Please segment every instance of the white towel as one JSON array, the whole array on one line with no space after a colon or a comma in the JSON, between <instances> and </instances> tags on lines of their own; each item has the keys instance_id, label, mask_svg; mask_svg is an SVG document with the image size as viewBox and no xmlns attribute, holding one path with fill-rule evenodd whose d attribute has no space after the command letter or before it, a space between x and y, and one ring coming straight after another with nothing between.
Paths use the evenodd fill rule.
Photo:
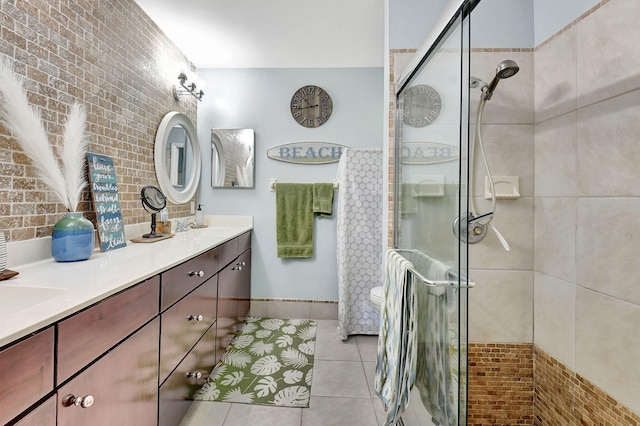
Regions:
<instances>
[{"instance_id":1,"label":"white towel","mask_svg":"<svg viewBox=\"0 0 640 426\"><path fill-rule=\"evenodd\" d=\"M386 256L383 289L375 382L376 393L387 407L387 414L384 426L390 426L395 425L401 413L409 402L410 390L415 379L416 359L415 352L416 332L416 298L412 275L408 272L413 266L410 262L393 250L388 250Z\"/></svg>"}]
</instances>

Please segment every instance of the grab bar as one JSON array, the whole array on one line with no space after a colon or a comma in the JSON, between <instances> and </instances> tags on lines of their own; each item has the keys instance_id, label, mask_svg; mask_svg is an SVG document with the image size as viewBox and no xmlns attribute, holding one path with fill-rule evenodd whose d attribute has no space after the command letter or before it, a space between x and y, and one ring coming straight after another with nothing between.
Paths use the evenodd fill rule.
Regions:
<instances>
[{"instance_id":1,"label":"grab bar","mask_svg":"<svg viewBox=\"0 0 640 426\"><path fill-rule=\"evenodd\" d=\"M475 282L468 279L464 277L459 277L460 281L442 280L432 280L423 276L422 274L413 267L413 264L410 265L412 266L408 268L412 274L418 278L422 281L428 286L433 287L443 287L466 288L471 288L475 287ZM416 254L428 260L432 259L420 251L416 249L397 249L397 248L393 250L399 253L404 252L408 252ZM461 284L461 281L466 281L466 284Z\"/></svg>"}]
</instances>

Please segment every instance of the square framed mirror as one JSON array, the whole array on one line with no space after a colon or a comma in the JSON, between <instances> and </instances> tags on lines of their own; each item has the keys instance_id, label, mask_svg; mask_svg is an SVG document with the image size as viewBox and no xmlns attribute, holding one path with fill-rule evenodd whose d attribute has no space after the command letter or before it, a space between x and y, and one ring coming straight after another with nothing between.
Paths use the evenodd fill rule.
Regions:
<instances>
[{"instance_id":1,"label":"square framed mirror","mask_svg":"<svg viewBox=\"0 0 640 426\"><path fill-rule=\"evenodd\" d=\"M215 129L211 129L212 167L212 171L211 186L215 188L254 188L255 141L254 129Z\"/></svg>"}]
</instances>

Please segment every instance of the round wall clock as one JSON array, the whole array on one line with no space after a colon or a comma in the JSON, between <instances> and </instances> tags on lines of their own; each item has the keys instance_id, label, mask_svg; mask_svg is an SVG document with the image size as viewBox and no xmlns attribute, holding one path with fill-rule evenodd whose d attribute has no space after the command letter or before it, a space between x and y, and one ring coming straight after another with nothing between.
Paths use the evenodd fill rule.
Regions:
<instances>
[{"instance_id":1,"label":"round wall clock","mask_svg":"<svg viewBox=\"0 0 640 426\"><path fill-rule=\"evenodd\" d=\"M438 118L441 110L441 98L438 92L432 87L428 85L420 84L408 88L403 96L403 122L408 125L414 127L424 127L430 124Z\"/></svg>"},{"instance_id":2,"label":"round wall clock","mask_svg":"<svg viewBox=\"0 0 640 426\"><path fill-rule=\"evenodd\" d=\"M316 128L327 122L331 115L333 107L331 98L327 92L318 86L312 85L307 85L297 90L294 94L291 100L290 107L291 113L294 119L301 125L308 128Z\"/></svg>"}]
</instances>

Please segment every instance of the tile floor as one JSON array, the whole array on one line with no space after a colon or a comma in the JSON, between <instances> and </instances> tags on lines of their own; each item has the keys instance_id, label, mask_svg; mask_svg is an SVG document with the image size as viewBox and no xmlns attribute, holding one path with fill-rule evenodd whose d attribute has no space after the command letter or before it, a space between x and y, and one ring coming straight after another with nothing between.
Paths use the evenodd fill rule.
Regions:
<instances>
[{"instance_id":1,"label":"tile floor","mask_svg":"<svg viewBox=\"0 0 640 426\"><path fill-rule=\"evenodd\" d=\"M311 390L310 408L294 408L262 406L234 403L210 402L194 402L180 426L350 426L382 426L385 414L381 403L374 393L374 377L377 346L377 336L351 336L346 342L339 339L337 331L337 320L318 320L314 373Z\"/></svg>"}]
</instances>

